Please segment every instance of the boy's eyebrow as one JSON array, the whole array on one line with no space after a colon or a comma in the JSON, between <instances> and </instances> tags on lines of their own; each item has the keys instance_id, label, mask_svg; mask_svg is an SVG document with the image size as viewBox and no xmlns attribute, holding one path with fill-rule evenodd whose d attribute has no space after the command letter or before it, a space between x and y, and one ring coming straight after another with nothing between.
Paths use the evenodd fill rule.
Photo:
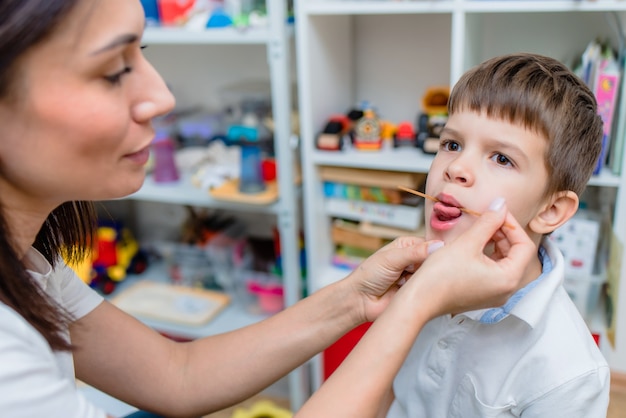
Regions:
<instances>
[{"instance_id":1,"label":"boy's eyebrow","mask_svg":"<svg viewBox=\"0 0 626 418\"><path fill-rule=\"evenodd\" d=\"M456 135L458 135L458 131L455 130L451 128L447 125L444 125L444 126L440 132L440 136L445 133L450 133Z\"/></svg>"},{"instance_id":2,"label":"boy's eyebrow","mask_svg":"<svg viewBox=\"0 0 626 418\"><path fill-rule=\"evenodd\" d=\"M136 42L139 38L138 34L130 33L128 34L124 34L116 37L110 42L104 46L92 52L90 55L97 55L99 54L115 48L119 46L130 44Z\"/></svg>"},{"instance_id":3,"label":"boy's eyebrow","mask_svg":"<svg viewBox=\"0 0 626 418\"><path fill-rule=\"evenodd\" d=\"M495 137L486 137L487 144L491 147L496 148L505 152L514 152L516 157L517 158L521 158L528 159L526 154L523 149L519 147L515 144L499 139ZM440 137L447 134L457 137L461 136L460 132L446 125L443 128L440 134Z\"/></svg>"},{"instance_id":4,"label":"boy's eyebrow","mask_svg":"<svg viewBox=\"0 0 626 418\"><path fill-rule=\"evenodd\" d=\"M501 140L497 138L490 137L486 139L491 147L495 147L504 151L513 151L521 156L525 157L526 155L524 151L514 143L506 142Z\"/></svg>"}]
</instances>

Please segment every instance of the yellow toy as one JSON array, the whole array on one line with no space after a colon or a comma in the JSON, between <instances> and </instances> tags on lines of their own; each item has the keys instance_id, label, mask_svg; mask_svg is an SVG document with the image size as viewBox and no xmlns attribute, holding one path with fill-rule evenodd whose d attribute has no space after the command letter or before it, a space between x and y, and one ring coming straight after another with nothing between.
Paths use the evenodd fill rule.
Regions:
<instances>
[{"instance_id":1,"label":"yellow toy","mask_svg":"<svg viewBox=\"0 0 626 418\"><path fill-rule=\"evenodd\" d=\"M233 412L232 418L292 418L294 414L290 411L279 407L269 400L262 400L255 403L250 409L246 410L242 408L238 408Z\"/></svg>"}]
</instances>

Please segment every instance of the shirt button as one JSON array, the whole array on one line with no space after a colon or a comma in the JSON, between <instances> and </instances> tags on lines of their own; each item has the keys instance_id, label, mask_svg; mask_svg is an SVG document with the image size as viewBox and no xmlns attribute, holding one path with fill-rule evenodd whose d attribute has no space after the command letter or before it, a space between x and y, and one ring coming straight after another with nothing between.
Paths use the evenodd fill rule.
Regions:
<instances>
[{"instance_id":1,"label":"shirt button","mask_svg":"<svg viewBox=\"0 0 626 418\"><path fill-rule=\"evenodd\" d=\"M447 342L444 340L439 340L438 343L439 348L444 349L446 349L448 346Z\"/></svg>"}]
</instances>

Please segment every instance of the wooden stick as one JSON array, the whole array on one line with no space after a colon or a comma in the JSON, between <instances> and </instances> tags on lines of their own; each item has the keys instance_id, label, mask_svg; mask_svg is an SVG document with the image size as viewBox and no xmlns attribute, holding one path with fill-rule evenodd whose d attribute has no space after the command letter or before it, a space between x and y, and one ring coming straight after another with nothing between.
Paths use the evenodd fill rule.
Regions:
<instances>
[{"instance_id":1,"label":"wooden stick","mask_svg":"<svg viewBox=\"0 0 626 418\"><path fill-rule=\"evenodd\" d=\"M398 188L403 191L417 195L435 202L439 202L441 201L437 198L421 192L408 188L399 185ZM461 211L477 217L482 216L482 213L463 207L458 209L462 210ZM509 223L504 222L504 226L514 230L514 226Z\"/></svg>"}]
</instances>

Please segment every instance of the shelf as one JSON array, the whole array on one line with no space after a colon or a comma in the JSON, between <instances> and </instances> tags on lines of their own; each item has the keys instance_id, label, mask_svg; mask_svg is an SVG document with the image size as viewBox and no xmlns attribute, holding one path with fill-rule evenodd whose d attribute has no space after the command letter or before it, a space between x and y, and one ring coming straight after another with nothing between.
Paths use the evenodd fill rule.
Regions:
<instances>
[{"instance_id":1,"label":"shelf","mask_svg":"<svg viewBox=\"0 0 626 418\"><path fill-rule=\"evenodd\" d=\"M587 0L562 0L558 1L544 0L533 0L519 1L515 0L503 1L475 0L464 2L464 10L468 12L487 13L497 13L504 12L508 13L515 12L574 12L579 11L592 12L615 11L622 11L626 10L626 3L621 0L597 0L593 1Z\"/></svg>"},{"instance_id":2,"label":"shelf","mask_svg":"<svg viewBox=\"0 0 626 418\"><path fill-rule=\"evenodd\" d=\"M312 160L314 164L344 167L365 168L383 170L424 173L428 172L434 156L427 154L416 148L401 148L397 149L389 148L383 148L382 150L369 152L352 149L348 149L341 151L321 151L317 150L312 153ZM588 184L592 186L611 187L619 187L620 183L620 177L611 173L609 169L604 168L598 175L592 176Z\"/></svg>"},{"instance_id":3,"label":"shelf","mask_svg":"<svg viewBox=\"0 0 626 418\"><path fill-rule=\"evenodd\" d=\"M380 151L360 151L353 149L346 149L342 151L316 151L312 152L312 160L315 165L325 165L345 167L366 168L382 170L424 173L428 172L433 159L432 155L423 153L422 151L416 148L400 148L396 149L383 147Z\"/></svg>"},{"instance_id":4,"label":"shelf","mask_svg":"<svg viewBox=\"0 0 626 418\"><path fill-rule=\"evenodd\" d=\"M598 175L594 175L589 179L588 185L594 186L605 187L614 187L616 188L620 186L620 177L615 175L607 168L603 168Z\"/></svg>"},{"instance_id":5,"label":"shelf","mask_svg":"<svg viewBox=\"0 0 626 418\"><path fill-rule=\"evenodd\" d=\"M428 0L406 1L400 1L366 0L364 1L352 0L346 1L312 1L302 2L300 5L308 15L340 15L385 14L404 14L443 13L451 13L455 8L454 2L450 0Z\"/></svg>"},{"instance_id":6,"label":"shelf","mask_svg":"<svg viewBox=\"0 0 626 418\"><path fill-rule=\"evenodd\" d=\"M244 212L248 212L277 214L281 203L277 202L267 205L252 205L235 202L214 199L209 195L208 191L204 191L192 184L190 175L183 174L179 181L171 183L156 183L152 176L147 176L145 182L140 190L125 199L130 199L186 205L234 210Z\"/></svg>"},{"instance_id":7,"label":"shelf","mask_svg":"<svg viewBox=\"0 0 626 418\"><path fill-rule=\"evenodd\" d=\"M187 29L178 27L149 27L145 30L142 42L149 44L171 45L182 44L188 45L193 44L204 45L211 44L222 45L226 44L257 45L266 45L272 40L269 28L242 28L244 29L230 27L222 28L214 28L200 31ZM292 26L288 26L287 34L290 36L294 33Z\"/></svg>"},{"instance_id":8,"label":"shelf","mask_svg":"<svg viewBox=\"0 0 626 418\"><path fill-rule=\"evenodd\" d=\"M521 1L513 0L505 1L469 0L460 2L452 0L424 0L402 1L367 0L363 1L355 0L345 1L310 1L302 4L303 10L310 15L355 15L374 14L378 15L395 14L452 13L456 11L464 11L470 13L553 12L575 12L579 11L588 12L619 11L626 11L626 3L622 0L602 0L598 1L582 0L561 0L557 1L543 0L529 0Z\"/></svg>"},{"instance_id":9,"label":"shelf","mask_svg":"<svg viewBox=\"0 0 626 418\"><path fill-rule=\"evenodd\" d=\"M150 318L137 317L141 322L158 331L171 336L189 339L196 339L206 336L218 334L230 331L259 322L267 317L267 315L255 315L248 311L245 306L232 300L231 303L227 306L212 319L205 324L198 326L188 326L155 320ZM153 262L144 273L137 275L130 275L118 285L114 293L108 296L107 299L112 299L121 292L141 280L152 280L156 282L165 283L169 282L164 264L159 262Z\"/></svg>"}]
</instances>

